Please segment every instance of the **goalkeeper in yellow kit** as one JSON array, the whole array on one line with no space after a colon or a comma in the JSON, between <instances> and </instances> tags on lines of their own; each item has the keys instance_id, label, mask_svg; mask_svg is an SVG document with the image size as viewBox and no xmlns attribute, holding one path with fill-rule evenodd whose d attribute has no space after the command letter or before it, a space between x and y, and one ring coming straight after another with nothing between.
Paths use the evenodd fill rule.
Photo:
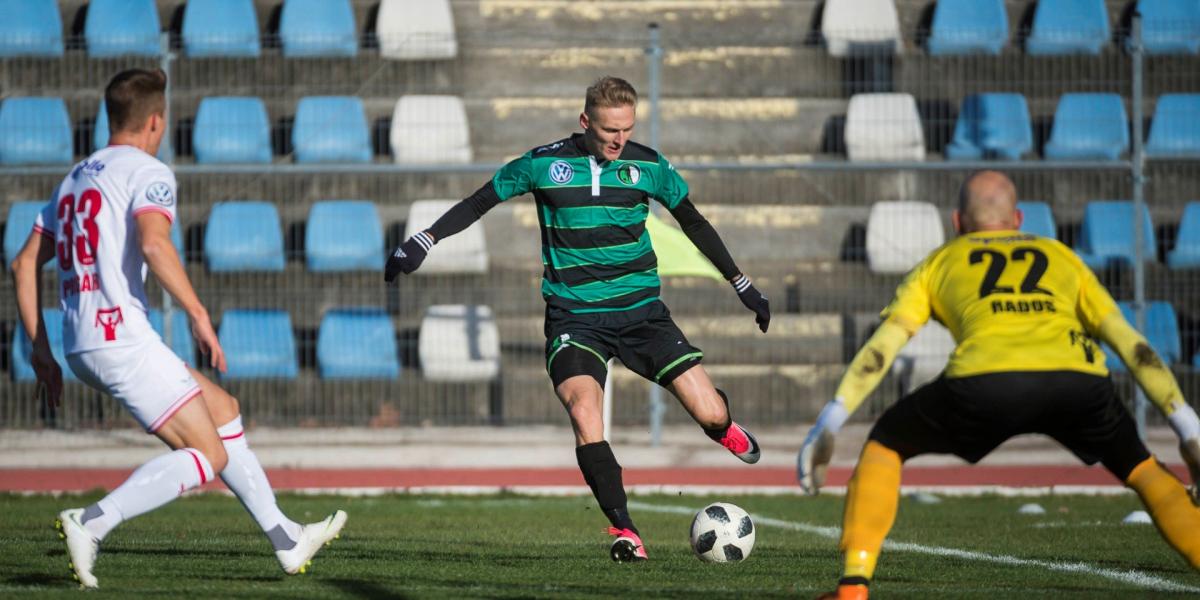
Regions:
<instances>
[{"instance_id":1,"label":"goalkeeper in yellow kit","mask_svg":"<svg viewBox=\"0 0 1200 600\"><path fill-rule=\"evenodd\" d=\"M1038 433L1052 437L1089 465L1099 462L1138 494L1166 541L1195 568L1200 569L1200 514L1180 481L1153 458L1139 437L1133 419L1117 397L1097 338L1111 345L1181 439L1181 450L1194 481L1200 473L1200 420L1184 399L1174 377L1141 335L1126 322L1113 299L1071 249L1057 241L1020 232L1015 186L1004 174L984 170L965 181L953 219L959 237L937 249L909 273L882 314L883 322L850 364L833 400L824 408L800 451L798 471L801 487L814 494L821 485L836 431L881 381L901 348L931 317L948 327L957 344L941 377L899 400L880 417L870 433L848 487L840 545L845 567L836 593L824 597L866 599L881 546L896 517L902 462L926 453L951 453L974 464L1007 439L1019 434Z\"/></svg>"}]
</instances>

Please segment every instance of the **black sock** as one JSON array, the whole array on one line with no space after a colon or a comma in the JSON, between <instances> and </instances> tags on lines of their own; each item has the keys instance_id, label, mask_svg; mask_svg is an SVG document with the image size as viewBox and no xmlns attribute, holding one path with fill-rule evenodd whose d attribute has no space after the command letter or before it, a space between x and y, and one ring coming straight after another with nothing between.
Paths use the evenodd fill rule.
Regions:
<instances>
[{"instance_id":1,"label":"black sock","mask_svg":"<svg viewBox=\"0 0 1200 600\"><path fill-rule=\"evenodd\" d=\"M729 410L729 403L726 393L719 389L715 389L725 404L727 414L726 423L718 428L702 428L705 434L713 440L719 443L726 433L729 428L732 424L731 412Z\"/></svg>"},{"instance_id":2,"label":"black sock","mask_svg":"<svg viewBox=\"0 0 1200 600\"><path fill-rule=\"evenodd\" d=\"M576 447L577 460L584 478L591 489L602 511L614 527L621 529L629 529L640 535L627 511L627 499L622 480L622 469L616 460L608 443L605 441Z\"/></svg>"},{"instance_id":3,"label":"black sock","mask_svg":"<svg viewBox=\"0 0 1200 600\"><path fill-rule=\"evenodd\" d=\"M844 577L839 580L839 585L858 585L869 586L869 581L867 578L856 576L851 577Z\"/></svg>"}]
</instances>

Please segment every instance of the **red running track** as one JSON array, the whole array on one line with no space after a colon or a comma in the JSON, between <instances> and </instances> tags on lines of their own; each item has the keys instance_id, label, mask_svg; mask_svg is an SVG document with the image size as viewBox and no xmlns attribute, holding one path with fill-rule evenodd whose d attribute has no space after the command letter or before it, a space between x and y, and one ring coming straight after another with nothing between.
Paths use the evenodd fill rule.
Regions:
<instances>
[{"instance_id":1,"label":"red running track","mask_svg":"<svg viewBox=\"0 0 1200 600\"><path fill-rule=\"evenodd\" d=\"M578 470L573 468L507 468L499 469L268 469L268 475L275 489L461 487L503 487L526 486L549 487L581 487L585 485ZM910 467L903 471L903 484L917 486L1001 486L1005 487L1094 486L1121 486L1120 482L1100 467L1039 465L1035 466L964 466ZM788 467L736 468L624 469L624 480L627 485L766 487L795 485L794 471ZM0 492L85 491L100 488L111 490L127 478L133 469L0 469ZM827 485L844 486L852 472L850 468L831 468ZM1175 474L1186 480L1186 469L1174 465ZM219 481L208 485L222 486Z\"/></svg>"}]
</instances>

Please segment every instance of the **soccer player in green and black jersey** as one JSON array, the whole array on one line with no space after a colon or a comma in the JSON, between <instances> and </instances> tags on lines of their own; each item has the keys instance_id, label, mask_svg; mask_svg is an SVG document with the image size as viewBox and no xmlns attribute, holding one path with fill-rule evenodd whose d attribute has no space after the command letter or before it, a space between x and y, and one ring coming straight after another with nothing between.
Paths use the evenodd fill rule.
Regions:
<instances>
[{"instance_id":1,"label":"soccer player in green and black jersey","mask_svg":"<svg viewBox=\"0 0 1200 600\"><path fill-rule=\"evenodd\" d=\"M542 292L547 304L545 322L547 369L557 394L569 414L576 436L578 462L584 477L612 525L612 558L618 562L646 560L646 551L627 508L620 467L603 435L601 406L608 359L615 356L634 372L670 390L709 436L745 462L756 463L761 449L752 435L731 420L726 394L714 387L701 363L702 351L689 344L661 300L656 258L645 224L652 199L667 207L689 238L732 284L743 304L756 314L757 324L765 334L770 318L768 301L740 271L717 234L689 200L687 183L656 150L629 141L635 122L636 92L626 80L606 76L588 88L580 123L585 132L531 150L501 168L487 184L448 211L428 229L418 233L394 250L386 266L385 280L415 271L435 243L468 227L495 205L532 191L538 208L544 270Z\"/></svg>"}]
</instances>

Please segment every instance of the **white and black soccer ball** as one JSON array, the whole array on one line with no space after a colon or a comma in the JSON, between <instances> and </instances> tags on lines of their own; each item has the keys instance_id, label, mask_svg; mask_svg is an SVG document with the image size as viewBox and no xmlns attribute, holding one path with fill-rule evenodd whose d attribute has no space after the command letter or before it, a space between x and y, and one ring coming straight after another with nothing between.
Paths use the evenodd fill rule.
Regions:
<instances>
[{"instance_id":1,"label":"white and black soccer ball","mask_svg":"<svg viewBox=\"0 0 1200 600\"><path fill-rule=\"evenodd\" d=\"M718 502L709 505L696 514L691 527L690 536L691 545L698 558L707 562L739 562L748 557L755 543L755 530L752 520L746 511L733 504Z\"/></svg>"}]
</instances>

